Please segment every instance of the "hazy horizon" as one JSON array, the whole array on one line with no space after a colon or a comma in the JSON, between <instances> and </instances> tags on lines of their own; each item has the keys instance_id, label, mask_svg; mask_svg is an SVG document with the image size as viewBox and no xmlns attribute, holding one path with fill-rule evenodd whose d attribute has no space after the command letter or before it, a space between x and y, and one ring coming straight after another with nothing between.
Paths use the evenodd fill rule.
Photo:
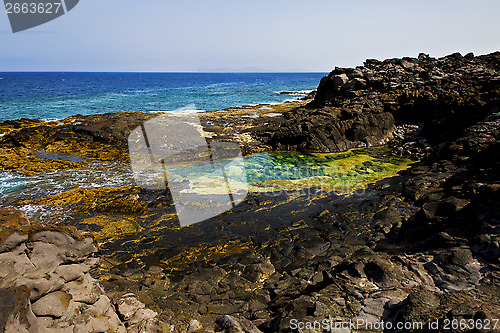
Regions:
<instances>
[{"instance_id":1,"label":"hazy horizon","mask_svg":"<svg viewBox=\"0 0 500 333\"><path fill-rule=\"evenodd\" d=\"M1 70L0 73L141 73L164 74L203 74L260 74L258 73L267 74L294 74L301 73L305 74L318 73L320 74L325 73L329 73L322 71L301 71L289 72L285 71L265 72L256 72L248 71L244 72L226 71L214 71L210 72L194 71L91 71L69 70L64 71L52 70L32 70L28 71L10 70Z\"/></svg>"},{"instance_id":2,"label":"hazy horizon","mask_svg":"<svg viewBox=\"0 0 500 333\"><path fill-rule=\"evenodd\" d=\"M434 57L441 57L455 52L485 54L499 50L497 42L500 23L496 16L500 9L500 2L491 0L481 2L448 0L437 2L425 0L418 3L395 1L372 2L367 0L345 3L318 0L309 3L279 0L270 1L236 2L227 0L176 2L152 0L147 3L115 0L86 0L80 2L72 11L53 21L29 30L12 34L6 13L0 14L0 40L3 46L0 52L0 71L33 72L135 72L244 73L259 72L266 73L295 72L316 73L330 72L335 66L350 67L361 65L366 58L382 59L404 57L416 57L422 52Z\"/></svg>"}]
</instances>

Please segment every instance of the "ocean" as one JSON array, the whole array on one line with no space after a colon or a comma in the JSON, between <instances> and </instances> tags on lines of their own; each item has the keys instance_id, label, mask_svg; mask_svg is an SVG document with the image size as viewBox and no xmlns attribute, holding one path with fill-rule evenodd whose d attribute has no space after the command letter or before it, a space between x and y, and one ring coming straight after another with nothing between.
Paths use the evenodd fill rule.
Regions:
<instances>
[{"instance_id":1,"label":"ocean","mask_svg":"<svg viewBox=\"0 0 500 333\"><path fill-rule=\"evenodd\" d=\"M33 118L47 120L55 120L78 114L87 115L111 112L128 112L135 111L150 112L159 111L190 112L214 110L251 104L272 103L279 103L299 97L316 88L320 80L326 73L84 73L62 72L0 72L0 121L24 118ZM295 91L298 95L282 95L279 91Z\"/></svg>"}]
</instances>

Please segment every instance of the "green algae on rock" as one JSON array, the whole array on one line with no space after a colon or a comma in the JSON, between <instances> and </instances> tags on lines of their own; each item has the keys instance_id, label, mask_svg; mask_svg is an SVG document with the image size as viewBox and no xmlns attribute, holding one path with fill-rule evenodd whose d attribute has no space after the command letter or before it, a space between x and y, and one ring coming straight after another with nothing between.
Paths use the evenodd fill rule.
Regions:
<instances>
[{"instance_id":1,"label":"green algae on rock","mask_svg":"<svg viewBox=\"0 0 500 333\"><path fill-rule=\"evenodd\" d=\"M28 176L32 176L44 172L44 173L62 170L74 169L84 167L87 163L80 161L75 161L60 159L46 159L37 157L33 150L22 147L16 147L14 148L0 148L0 170L15 172Z\"/></svg>"},{"instance_id":2,"label":"green algae on rock","mask_svg":"<svg viewBox=\"0 0 500 333\"><path fill-rule=\"evenodd\" d=\"M99 212L120 213L135 213L143 211L146 207L147 203L140 199L138 194L144 191L139 187L130 187L124 186L117 188L101 188L89 189L79 188L67 191L41 199L21 201L18 205L27 205L31 204L38 205L45 205L61 207L74 205L79 210L83 212L95 211Z\"/></svg>"},{"instance_id":3,"label":"green algae on rock","mask_svg":"<svg viewBox=\"0 0 500 333\"><path fill-rule=\"evenodd\" d=\"M288 152L269 152L255 153L245 157L244 162L246 177L241 175L241 169L232 167L229 163L225 168L224 176L228 178L231 183L239 184L238 188L248 188L248 192L264 192L291 191L317 187L326 192L335 191L340 194L349 194L354 189L360 189L371 183L396 175L399 171L407 169L413 161L407 158L393 156L388 148L380 147L372 147L351 150L343 153L310 153ZM213 177L212 164L191 163L175 170L170 170L169 179L189 179L189 186L186 191L203 195L226 193L226 188L223 177ZM245 179L248 184L241 184Z\"/></svg>"},{"instance_id":4,"label":"green algae on rock","mask_svg":"<svg viewBox=\"0 0 500 333\"><path fill-rule=\"evenodd\" d=\"M294 152L277 152L256 154L248 158L249 167L247 172L250 191L260 192L291 191L312 187L318 187L325 192L335 191L339 194L348 194L365 187L369 184L395 175L400 171L407 169L415 161L405 158L395 158L387 148L381 147L355 149L342 153L316 153L306 154Z\"/></svg>"}]
</instances>

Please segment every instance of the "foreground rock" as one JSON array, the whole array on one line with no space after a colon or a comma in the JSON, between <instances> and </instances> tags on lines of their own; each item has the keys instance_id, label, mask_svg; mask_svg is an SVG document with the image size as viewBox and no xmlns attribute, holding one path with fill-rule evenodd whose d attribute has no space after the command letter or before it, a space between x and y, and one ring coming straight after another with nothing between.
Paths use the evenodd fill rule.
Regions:
<instances>
[{"instance_id":1,"label":"foreground rock","mask_svg":"<svg viewBox=\"0 0 500 333\"><path fill-rule=\"evenodd\" d=\"M31 225L21 212L14 209L2 208L0 212L0 297L1 301L0 328L2 332L16 333L25 332L83 332L157 332L161 331L156 317L157 313L147 309L134 295L127 294L112 301L105 293L97 279L99 258L95 257L97 250L92 238L87 234L78 231L74 228L43 225Z\"/></svg>"}]
</instances>

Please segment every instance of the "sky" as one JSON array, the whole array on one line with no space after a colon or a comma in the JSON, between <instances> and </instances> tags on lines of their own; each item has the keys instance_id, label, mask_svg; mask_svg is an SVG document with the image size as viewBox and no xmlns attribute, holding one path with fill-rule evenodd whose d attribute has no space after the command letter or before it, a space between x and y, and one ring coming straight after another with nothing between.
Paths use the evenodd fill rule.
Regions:
<instances>
[{"instance_id":1,"label":"sky","mask_svg":"<svg viewBox=\"0 0 500 333\"><path fill-rule=\"evenodd\" d=\"M68 13L46 24L18 33L12 33L6 12L0 12L0 71L144 71L169 72L328 72L336 66L349 67L360 65L367 58L383 59L407 56L416 57L421 52L440 57L454 52L484 54L500 50L500 1L422 0L417 2L400 0L389 1L277 0L185 0L181 1L161 0L80 0L79 4Z\"/></svg>"}]
</instances>

